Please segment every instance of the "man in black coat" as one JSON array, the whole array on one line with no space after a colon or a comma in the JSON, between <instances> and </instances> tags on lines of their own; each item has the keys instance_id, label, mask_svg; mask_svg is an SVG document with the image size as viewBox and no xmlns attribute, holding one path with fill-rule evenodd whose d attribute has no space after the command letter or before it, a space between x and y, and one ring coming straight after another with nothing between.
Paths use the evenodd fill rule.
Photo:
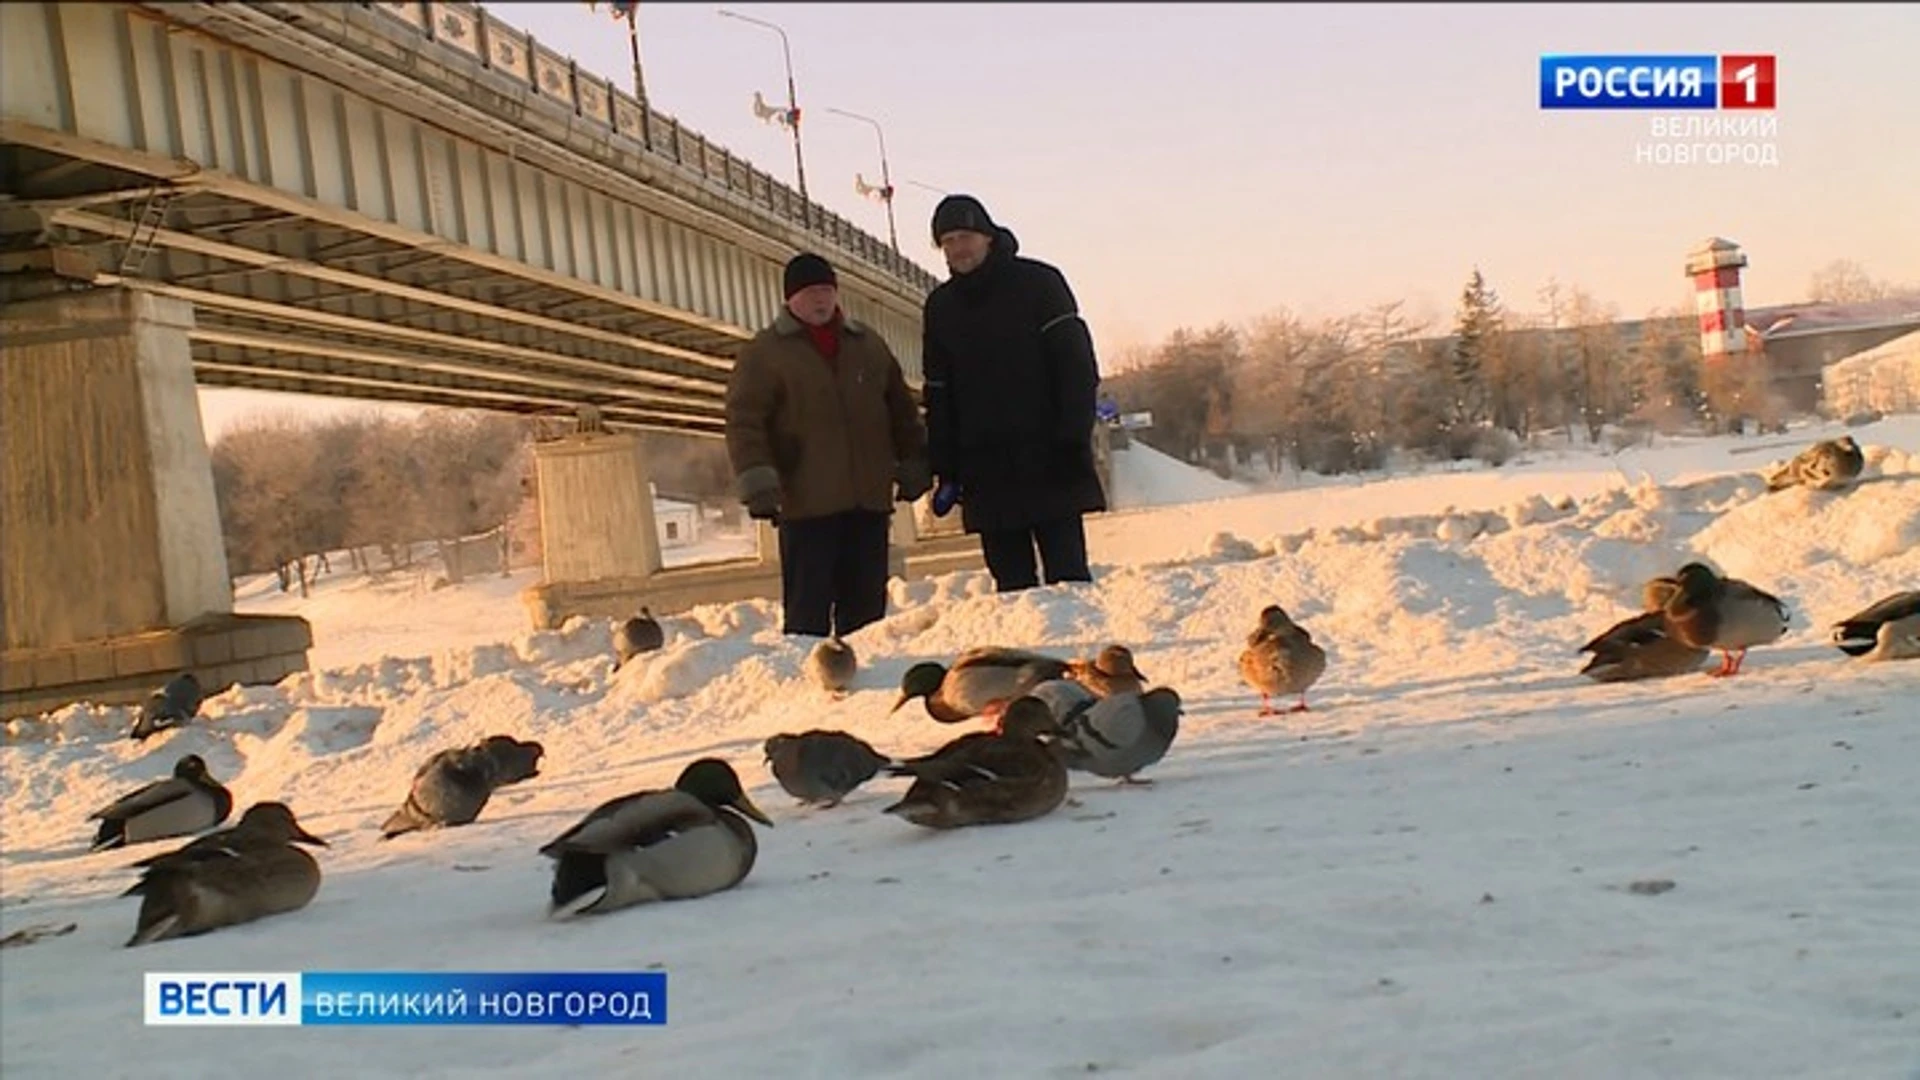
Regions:
<instances>
[{"instance_id":1,"label":"man in black coat","mask_svg":"<svg viewBox=\"0 0 1920 1080\"><path fill-rule=\"evenodd\" d=\"M1091 337L1064 276L1050 264L1018 256L1018 240L969 195L950 195L936 207L932 230L953 275L929 295L924 310L924 392L931 467L946 491L957 491L965 530L980 536L984 559L1001 593L1039 585L1035 551L1046 582L1091 581L1082 515L1107 509L1092 448L1099 374Z\"/></svg>"}]
</instances>

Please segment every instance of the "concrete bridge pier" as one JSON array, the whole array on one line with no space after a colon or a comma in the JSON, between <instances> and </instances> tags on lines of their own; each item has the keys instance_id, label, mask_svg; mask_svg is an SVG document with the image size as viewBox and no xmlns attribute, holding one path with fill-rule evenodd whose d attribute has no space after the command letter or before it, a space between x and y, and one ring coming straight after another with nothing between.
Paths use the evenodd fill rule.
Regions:
<instances>
[{"instance_id":1,"label":"concrete bridge pier","mask_svg":"<svg viewBox=\"0 0 1920 1080\"><path fill-rule=\"evenodd\" d=\"M758 547L755 555L684 567L664 568L652 508L648 471L637 436L622 432L593 432L537 443L534 448L544 561L542 581L521 594L534 629L557 629L573 616L626 619L645 606L657 615L681 612L693 606L761 598L778 600L781 590L777 532L766 522L757 523ZM933 543L917 535L914 507L900 505L893 514L890 574L906 578L980 566L977 546L969 537Z\"/></svg>"},{"instance_id":2,"label":"concrete bridge pier","mask_svg":"<svg viewBox=\"0 0 1920 1080\"><path fill-rule=\"evenodd\" d=\"M303 618L236 615L190 356L191 304L124 289L98 288L42 295L6 305L0 317L0 399L8 403L0 436L0 716L20 717L82 701L110 704L141 702L179 671L193 670L210 695L236 683L267 683L306 668L312 632Z\"/></svg>"}]
</instances>

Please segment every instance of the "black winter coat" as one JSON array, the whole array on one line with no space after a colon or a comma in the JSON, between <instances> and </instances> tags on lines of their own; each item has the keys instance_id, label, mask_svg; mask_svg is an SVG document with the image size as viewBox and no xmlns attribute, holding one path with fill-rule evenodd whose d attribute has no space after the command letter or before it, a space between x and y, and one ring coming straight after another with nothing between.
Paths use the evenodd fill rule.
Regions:
<instances>
[{"instance_id":1,"label":"black winter coat","mask_svg":"<svg viewBox=\"0 0 1920 1080\"><path fill-rule=\"evenodd\" d=\"M1017 256L1018 243L1011 232L1001 228L986 262L969 274L958 275L936 288L925 301L923 367L929 458L934 473L961 486L962 524L968 533L1020 528L1107 509L1092 446L1099 375L1091 337L1064 276L1053 265Z\"/></svg>"}]
</instances>

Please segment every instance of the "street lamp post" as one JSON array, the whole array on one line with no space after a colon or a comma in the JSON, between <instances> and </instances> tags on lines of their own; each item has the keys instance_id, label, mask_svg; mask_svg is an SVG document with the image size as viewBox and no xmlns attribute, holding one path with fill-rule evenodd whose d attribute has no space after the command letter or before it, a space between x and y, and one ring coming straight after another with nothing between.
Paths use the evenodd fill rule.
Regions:
<instances>
[{"instance_id":1,"label":"street lamp post","mask_svg":"<svg viewBox=\"0 0 1920 1080\"><path fill-rule=\"evenodd\" d=\"M899 249L893 204L895 191L890 178L890 170L882 125L873 118L844 110L829 107L826 111L863 122L873 127L878 139L882 177L882 184L878 191L881 200L885 205L889 229L889 237L893 251L898 255ZM860 183L860 178L856 174L856 185L865 193L865 185Z\"/></svg>"},{"instance_id":2,"label":"street lamp post","mask_svg":"<svg viewBox=\"0 0 1920 1080\"><path fill-rule=\"evenodd\" d=\"M788 37L782 28L771 22L743 15L720 8L717 14L768 29L779 35L782 45L785 66L788 101L786 121L792 133L795 151L797 184L802 201L803 223L810 228L812 223L811 203L808 197L800 132L801 113L798 105Z\"/></svg>"}]
</instances>

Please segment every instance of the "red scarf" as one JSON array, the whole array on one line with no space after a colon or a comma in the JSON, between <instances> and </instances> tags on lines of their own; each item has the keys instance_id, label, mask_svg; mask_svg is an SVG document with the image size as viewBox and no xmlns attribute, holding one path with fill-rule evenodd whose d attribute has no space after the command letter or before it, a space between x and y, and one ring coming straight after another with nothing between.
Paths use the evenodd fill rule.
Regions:
<instances>
[{"instance_id":1,"label":"red scarf","mask_svg":"<svg viewBox=\"0 0 1920 1080\"><path fill-rule=\"evenodd\" d=\"M840 330L843 323L842 313L837 308L827 324L817 326L801 323L816 350L829 361L836 359L840 348Z\"/></svg>"}]
</instances>

